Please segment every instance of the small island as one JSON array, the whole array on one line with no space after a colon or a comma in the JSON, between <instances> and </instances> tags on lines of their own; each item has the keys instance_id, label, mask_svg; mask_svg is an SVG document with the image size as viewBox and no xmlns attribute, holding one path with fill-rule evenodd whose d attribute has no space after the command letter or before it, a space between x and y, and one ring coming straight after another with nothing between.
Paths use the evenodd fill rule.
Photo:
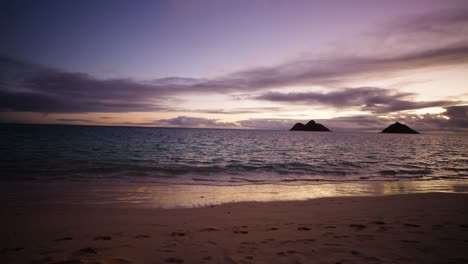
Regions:
<instances>
[{"instance_id":1,"label":"small island","mask_svg":"<svg viewBox=\"0 0 468 264\"><path fill-rule=\"evenodd\" d=\"M305 125L301 123L297 123L289 130L292 131L315 131L330 132L332 131L323 125L318 123L317 123L313 120L311 120Z\"/></svg>"},{"instance_id":2,"label":"small island","mask_svg":"<svg viewBox=\"0 0 468 264\"><path fill-rule=\"evenodd\" d=\"M389 126L382 131L382 133L399 133L414 134L418 134L420 133L412 129L406 125L397 122Z\"/></svg>"}]
</instances>

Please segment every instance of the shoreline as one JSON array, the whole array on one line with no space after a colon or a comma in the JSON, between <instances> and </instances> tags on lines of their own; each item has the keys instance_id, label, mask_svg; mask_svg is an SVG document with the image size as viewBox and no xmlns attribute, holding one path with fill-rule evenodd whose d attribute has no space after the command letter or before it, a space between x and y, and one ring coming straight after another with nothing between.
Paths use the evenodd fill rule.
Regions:
<instances>
[{"instance_id":1,"label":"shoreline","mask_svg":"<svg viewBox=\"0 0 468 264\"><path fill-rule=\"evenodd\" d=\"M239 202L195 208L168 209L128 207L81 207L71 206L43 208L13 207L1 209L1 221L0 262L5 263L194 263L466 263L468 259L468 194L444 193L421 193L363 197L342 197L320 198L302 201Z\"/></svg>"},{"instance_id":2,"label":"shoreline","mask_svg":"<svg viewBox=\"0 0 468 264\"><path fill-rule=\"evenodd\" d=\"M117 182L69 182L63 181L41 182L3 182L0 186L0 197L6 206L13 207L58 207L62 206L121 207L154 208L181 208L202 207L237 202L262 202L299 201L330 197L377 197L387 195L440 192L445 193L468 193L468 180L432 180L430 181L368 181L298 184L251 184L227 186L190 184L160 184Z\"/></svg>"}]
</instances>

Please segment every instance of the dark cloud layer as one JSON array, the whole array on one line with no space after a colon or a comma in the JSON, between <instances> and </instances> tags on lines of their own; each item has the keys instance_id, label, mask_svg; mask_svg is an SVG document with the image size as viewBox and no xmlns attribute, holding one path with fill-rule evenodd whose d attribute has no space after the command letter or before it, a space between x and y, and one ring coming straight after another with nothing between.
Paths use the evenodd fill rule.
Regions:
<instances>
[{"instance_id":1,"label":"dark cloud layer","mask_svg":"<svg viewBox=\"0 0 468 264\"><path fill-rule=\"evenodd\" d=\"M437 65L459 63L468 63L468 46L458 48L426 51L422 53L407 55L403 57L387 59L377 58L370 59L346 58L337 60L296 62L292 65L282 65L275 68L256 69L239 73L216 80L194 80L166 79L161 82L139 82L129 79L111 79L101 80L86 74L66 72L28 64L8 58L0 57L0 69L7 69L0 76L0 111L20 111L58 113L100 112L125 112L162 111L166 110L162 103L172 96L183 93L198 93L202 92L219 93L227 93L239 91L247 92L285 85L302 84L314 84L326 81L341 79L349 75L405 68L416 68L429 65ZM394 105L390 107L388 111L396 111L400 108L414 109L429 106L425 105L418 106L414 103L402 101L400 106ZM280 94L269 93L258 98L279 101ZM290 94L286 97L302 96ZM443 106L444 102L434 103ZM318 99L319 95L310 95Z\"/></svg>"},{"instance_id":2,"label":"dark cloud layer","mask_svg":"<svg viewBox=\"0 0 468 264\"><path fill-rule=\"evenodd\" d=\"M317 105L329 106L335 108L358 107L364 111L369 111L375 113L384 113L422 108L453 105L459 103L454 101L440 101L418 102L410 100L414 94L397 92L395 90L370 87L362 87L360 88L347 88L325 93L312 92L292 93L287 93L271 92L255 97L255 99L296 104Z\"/></svg>"},{"instance_id":3,"label":"dark cloud layer","mask_svg":"<svg viewBox=\"0 0 468 264\"><path fill-rule=\"evenodd\" d=\"M100 80L86 74L78 73L71 73L40 66L25 63L8 58L0 57L0 69L6 69L0 76L0 111L18 111L52 113L110 112L125 112L156 111L165 109L158 104L161 102L160 91L151 85L138 83L128 79L116 79Z\"/></svg>"}]
</instances>

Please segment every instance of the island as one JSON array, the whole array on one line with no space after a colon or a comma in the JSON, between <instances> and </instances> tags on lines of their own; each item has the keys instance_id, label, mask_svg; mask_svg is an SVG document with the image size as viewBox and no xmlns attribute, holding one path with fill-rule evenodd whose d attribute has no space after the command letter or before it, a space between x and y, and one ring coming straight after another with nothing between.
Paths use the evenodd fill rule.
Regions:
<instances>
[{"instance_id":1,"label":"island","mask_svg":"<svg viewBox=\"0 0 468 264\"><path fill-rule=\"evenodd\" d=\"M318 123L317 123L313 120L311 120L305 125L301 123L297 123L289 130L292 131L315 131L330 132L332 131L323 125Z\"/></svg>"},{"instance_id":2,"label":"island","mask_svg":"<svg viewBox=\"0 0 468 264\"><path fill-rule=\"evenodd\" d=\"M418 134L420 133L412 129L406 125L397 122L389 126L382 131L382 133L399 133L414 134Z\"/></svg>"}]
</instances>

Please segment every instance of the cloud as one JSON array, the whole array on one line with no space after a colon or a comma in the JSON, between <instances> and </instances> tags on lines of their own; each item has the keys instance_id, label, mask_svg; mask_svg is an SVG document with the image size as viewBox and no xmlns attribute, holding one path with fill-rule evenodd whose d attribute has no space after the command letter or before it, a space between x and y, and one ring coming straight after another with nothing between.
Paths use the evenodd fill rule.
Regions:
<instances>
[{"instance_id":1,"label":"cloud","mask_svg":"<svg viewBox=\"0 0 468 264\"><path fill-rule=\"evenodd\" d=\"M440 47L432 49L419 51L396 56L394 54L366 56L349 55L337 58L329 57L318 59L306 59L292 62L272 67L259 68L236 73L232 75L230 80L232 87L236 87L240 90L253 89L259 90L269 88L275 88L283 86L306 85L334 85L342 83L349 79L357 77L361 75L380 75L391 72L395 73L404 70L415 69L419 69L432 66L440 66L461 64L468 63L468 44L465 43L452 46Z\"/></svg>"},{"instance_id":2,"label":"cloud","mask_svg":"<svg viewBox=\"0 0 468 264\"><path fill-rule=\"evenodd\" d=\"M446 111L445 115L449 117L451 121L449 121L452 125L457 127L468 128L468 105L463 105L465 106L454 106L446 108L447 111Z\"/></svg>"},{"instance_id":3,"label":"cloud","mask_svg":"<svg viewBox=\"0 0 468 264\"><path fill-rule=\"evenodd\" d=\"M303 84L316 84L336 81L352 75L389 70L420 68L424 66L463 63L468 63L468 45L463 47L425 51L396 58L346 58L317 61L305 61L292 63L269 68L257 69L237 73L219 79L182 82L178 79L170 79L160 83L155 81L149 82L140 82L129 79L108 79L102 80L86 74L78 73L71 73L38 66L29 66L24 63L8 58L0 57L0 69L7 69L0 76L0 111L20 111L58 113L104 112L134 112L161 111L170 110L166 105L168 99L179 94L204 92L213 93L250 92L275 87ZM275 94L270 94L262 99L273 98Z\"/></svg>"},{"instance_id":4,"label":"cloud","mask_svg":"<svg viewBox=\"0 0 468 264\"><path fill-rule=\"evenodd\" d=\"M54 119L59 122L72 123L78 122L79 123L98 123L97 121L88 119L84 119L70 118L57 118L59 119Z\"/></svg>"},{"instance_id":5,"label":"cloud","mask_svg":"<svg viewBox=\"0 0 468 264\"><path fill-rule=\"evenodd\" d=\"M94 112L132 112L164 110L165 107L160 105L165 98L160 95L161 91L150 85L136 82L129 79L111 79L101 80L89 75L81 73L71 73L22 62L8 58L0 57L0 69L8 69L0 75L0 111L9 111L39 112L48 113L71 113Z\"/></svg>"},{"instance_id":6,"label":"cloud","mask_svg":"<svg viewBox=\"0 0 468 264\"><path fill-rule=\"evenodd\" d=\"M389 23L373 34L380 37L381 43L385 43L389 45L399 44L399 48L404 48L414 46L414 43L418 43L423 44L427 47L431 47L450 44L451 43L459 43L466 42L468 34L468 8L452 9L440 10L436 12L427 13L416 16L402 17Z\"/></svg>"},{"instance_id":7,"label":"cloud","mask_svg":"<svg viewBox=\"0 0 468 264\"><path fill-rule=\"evenodd\" d=\"M462 105L458 106L445 107L445 112L438 114L411 115L404 115L398 114L394 115L394 118L400 118L406 120L408 123L418 127L422 130L433 131L463 131L468 132L468 105Z\"/></svg>"},{"instance_id":8,"label":"cloud","mask_svg":"<svg viewBox=\"0 0 468 264\"><path fill-rule=\"evenodd\" d=\"M218 128L235 128L239 126L235 123L229 122L222 122L217 119L212 119L196 117L179 116L175 118L158 120L154 121L153 124L166 125L174 126L179 127L197 127Z\"/></svg>"},{"instance_id":9,"label":"cloud","mask_svg":"<svg viewBox=\"0 0 468 264\"><path fill-rule=\"evenodd\" d=\"M251 118L253 119L242 120L237 122L241 127L246 128L252 129L273 130L288 130L297 122L304 122L304 120L286 119L264 118Z\"/></svg>"},{"instance_id":10,"label":"cloud","mask_svg":"<svg viewBox=\"0 0 468 264\"><path fill-rule=\"evenodd\" d=\"M404 93L398 92L392 89L387 89L371 87L362 87L358 88L344 88L334 91L326 93L310 92L290 93L270 92L254 97L254 99L295 104L304 104L308 105L313 104L328 106L336 108L347 108L356 107L363 111L367 111L375 113L384 113L407 110L441 106L453 105L459 103L458 101L439 101L419 102L408 100L415 94L409 93Z\"/></svg>"},{"instance_id":11,"label":"cloud","mask_svg":"<svg viewBox=\"0 0 468 264\"><path fill-rule=\"evenodd\" d=\"M190 110L190 112L202 113L215 114L247 114L262 113L266 111L280 111L283 109L280 107L259 107L255 108L251 107L252 108L247 108L225 109L200 109ZM180 109L181 112L184 109Z\"/></svg>"},{"instance_id":12,"label":"cloud","mask_svg":"<svg viewBox=\"0 0 468 264\"><path fill-rule=\"evenodd\" d=\"M423 15L401 20L374 34L375 39L381 39L387 36L405 43L410 43L413 48L403 48L393 45L380 54L364 49L360 52L337 55L324 55L320 57L307 57L294 60L274 66L248 69L216 78L207 79L199 78L172 77L143 81L129 79L100 79L88 74L70 72L29 63L0 55L0 111L55 113L78 113L101 112L111 113L132 112L156 112L183 111L170 104L178 95L194 93L214 93L223 94L263 92L257 99L273 101L315 103L336 107L362 107L362 110L378 113L391 112L437 106L448 106L456 103L448 101L417 102L410 100L412 94L399 93L389 90L373 88L364 88L352 89L348 92L335 88L348 79L370 74L379 75L411 69L420 69L425 67L464 64L468 64L468 34L464 34L468 29L467 8ZM304 94L291 94L267 92L272 88L279 88L296 85L317 85L332 87L332 92L325 94L314 93ZM226 110L200 110L200 112L225 114ZM247 113L256 111L238 109L230 113ZM417 38L413 41L401 41L408 38Z\"/></svg>"}]
</instances>

